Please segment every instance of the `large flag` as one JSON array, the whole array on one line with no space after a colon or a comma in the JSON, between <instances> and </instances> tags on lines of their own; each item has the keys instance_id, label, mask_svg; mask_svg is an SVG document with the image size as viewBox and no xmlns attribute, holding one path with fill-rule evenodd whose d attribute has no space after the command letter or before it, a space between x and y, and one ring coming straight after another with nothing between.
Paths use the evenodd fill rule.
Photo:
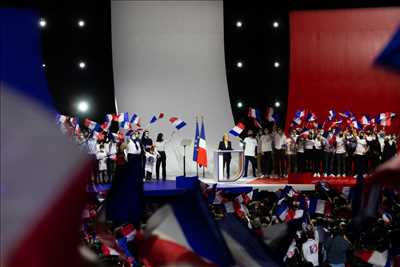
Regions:
<instances>
[{"instance_id":1,"label":"large flag","mask_svg":"<svg viewBox=\"0 0 400 267\"><path fill-rule=\"evenodd\" d=\"M231 134L231 135L236 137L240 135L245 128L245 125L242 123L238 123L237 125L230 130L229 129L229 134Z\"/></svg>"},{"instance_id":2,"label":"large flag","mask_svg":"<svg viewBox=\"0 0 400 267\"><path fill-rule=\"evenodd\" d=\"M102 130L101 126L97 123L93 121L89 120L91 119L86 118L84 122L84 125L89 129L94 132L101 132Z\"/></svg>"},{"instance_id":3,"label":"large flag","mask_svg":"<svg viewBox=\"0 0 400 267\"><path fill-rule=\"evenodd\" d=\"M197 162L200 166L207 167L208 165L207 155L206 140L204 124L204 121L202 120L201 130L198 143L198 149Z\"/></svg>"},{"instance_id":4,"label":"large flag","mask_svg":"<svg viewBox=\"0 0 400 267\"><path fill-rule=\"evenodd\" d=\"M176 117L171 117L169 120L172 125L178 130L179 130L186 126L186 123L182 120Z\"/></svg>"},{"instance_id":5,"label":"large flag","mask_svg":"<svg viewBox=\"0 0 400 267\"><path fill-rule=\"evenodd\" d=\"M253 108L249 108L248 115L248 117L252 119L253 121L254 126L258 128L261 128L261 123L260 125L261 119L261 115L259 110Z\"/></svg>"},{"instance_id":6,"label":"large flag","mask_svg":"<svg viewBox=\"0 0 400 267\"><path fill-rule=\"evenodd\" d=\"M193 156L193 161L197 162L198 156L198 151L199 135L199 127L197 117L196 118L196 125L194 141Z\"/></svg>"},{"instance_id":7,"label":"large flag","mask_svg":"<svg viewBox=\"0 0 400 267\"><path fill-rule=\"evenodd\" d=\"M395 113L391 112L384 112L386 113L381 113L377 116L376 120L379 125L384 126L391 126L392 122L392 120L396 115Z\"/></svg>"},{"instance_id":8,"label":"large flag","mask_svg":"<svg viewBox=\"0 0 400 267\"><path fill-rule=\"evenodd\" d=\"M389 42L381 53L376 60L376 63L380 64L398 71L400 70L400 28L399 26L393 37Z\"/></svg>"},{"instance_id":9,"label":"large flag","mask_svg":"<svg viewBox=\"0 0 400 267\"><path fill-rule=\"evenodd\" d=\"M141 257L146 266L217 266L226 267L234 265L234 261L225 241L217 225L211 216L199 192L183 194L179 199L171 204L166 205L154 213L147 222L144 234L144 241L141 245Z\"/></svg>"},{"instance_id":10,"label":"large flag","mask_svg":"<svg viewBox=\"0 0 400 267\"><path fill-rule=\"evenodd\" d=\"M226 243L230 250L232 254L237 266L250 266L255 267L260 266L276 267L281 266L273 258L273 257L266 252L267 250L247 227L242 224L233 214L227 214L223 220L219 221L222 233L225 239Z\"/></svg>"},{"instance_id":11,"label":"large flag","mask_svg":"<svg viewBox=\"0 0 400 267\"><path fill-rule=\"evenodd\" d=\"M123 121L120 121L120 128L125 129L129 129L130 127L129 113L127 112L123 112L125 113L121 113L123 114L122 119L121 117L119 118Z\"/></svg>"},{"instance_id":12,"label":"large flag","mask_svg":"<svg viewBox=\"0 0 400 267\"><path fill-rule=\"evenodd\" d=\"M54 124L55 108L49 93L42 64L39 28L37 24L39 17L30 10L2 8L0 12L0 34L1 38L0 61L0 137L1 141L0 190L0 266L14 267L25 266L57 267L77 266L81 263L77 248L80 242L79 229L82 212L86 198L85 190L91 167L90 162L69 139L62 135ZM26 129L35 129L21 138L15 138L26 132ZM61 248L54 244L63 244Z\"/></svg>"}]
</instances>

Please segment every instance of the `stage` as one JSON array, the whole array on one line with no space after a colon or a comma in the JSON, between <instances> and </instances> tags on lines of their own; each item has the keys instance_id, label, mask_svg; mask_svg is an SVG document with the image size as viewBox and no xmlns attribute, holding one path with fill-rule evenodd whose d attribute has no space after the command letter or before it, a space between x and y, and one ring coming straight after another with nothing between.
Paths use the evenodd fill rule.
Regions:
<instances>
[{"instance_id":1,"label":"stage","mask_svg":"<svg viewBox=\"0 0 400 267\"><path fill-rule=\"evenodd\" d=\"M328 182L331 187L341 189L344 187L353 187L356 183L356 179L353 177L312 177L312 173L305 173L290 176L287 178L265 178L261 177L249 178L241 178L236 181L228 182L217 182L215 178L199 178L200 181L209 185L217 184L217 188L226 191L247 191L257 189L260 191L271 191L273 192L282 189L288 184L297 190L302 191L311 191L315 190L315 184L321 181ZM160 181L153 180L144 182L144 191L145 197L172 196L181 194L192 188L193 182L197 179L194 177L172 177L164 181L160 180ZM111 184L102 184L100 185L93 185L88 187L88 192L106 192L111 188Z\"/></svg>"}]
</instances>

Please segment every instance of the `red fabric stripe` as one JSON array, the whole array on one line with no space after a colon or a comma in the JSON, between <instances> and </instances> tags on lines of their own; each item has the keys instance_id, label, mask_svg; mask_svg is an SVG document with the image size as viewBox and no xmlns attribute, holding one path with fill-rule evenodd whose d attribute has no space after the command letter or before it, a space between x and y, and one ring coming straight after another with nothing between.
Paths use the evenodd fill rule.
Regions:
<instances>
[{"instance_id":1,"label":"red fabric stripe","mask_svg":"<svg viewBox=\"0 0 400 267\"><path fill-rule=\"evenodd\" d=\"M193 252L182 246L176 243L169 241L160 239L156 236L152 236L143 242L140 246L141 251L139 252L142 259L146 267L166 266L170 264L190 264L191 266L202 267L213 267L217 265L205 261L199 256Z\"/></svg>"},{"instance_id":2,"label":"red fabric stripe","mask_svg":"<svg viewBox=\"0 0 400 267\"><path fill-rule=\"evenodd\" d=\"M50 267L63 267L80 266L80 262L77 247L80 241L79 234L82 213L87 195L85 190L88 179L91 170L92 162L87 162L79 171L70 181L71 181L66 187L64 191L54 203L49 203L49 208L47 211L32 228L32 229L18 245L8 260L6 266L11 267L27 267L31 266ZM32 227L28 224L27 227Z\"/></svg>"}]
</instances>

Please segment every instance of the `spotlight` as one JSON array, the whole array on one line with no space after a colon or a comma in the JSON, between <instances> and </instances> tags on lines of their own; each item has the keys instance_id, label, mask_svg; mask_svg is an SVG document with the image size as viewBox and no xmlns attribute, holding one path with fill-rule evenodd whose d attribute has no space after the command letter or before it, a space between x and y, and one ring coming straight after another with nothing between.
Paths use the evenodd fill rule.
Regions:
<instances>
[{"instance_id":1,"label":"spotlight","mask_svg":"<svg viewBox=\"0 0 400 267\"><path fill-rule=\"evenodd\" d=\"M279 26L279 23L276 21L273 22L273 27L276 28L280 27Z\"/></svg>"},{"instance_id":2,"label":"spotlight","mask_svg":"<svg viewBox=\"0 0 400 267\"><path fill-rule=\"evenodd\" d=\"M242 108L243 106L243 104L240 100L237 104L238 109L239 108Z\"/></svg>"},{"instance_id":3,"label":"spotlight","mask_svg":"<svg viewBox=\"0 0 400 267\"><path fill-rule=\"evenodd\" d=\"M236 27L239 28L241 28L243 25L242 21L237 21L236 23Z\"/></svg>"},{"instance_id":4,"label":"spotlight","mask_svg":"<svg viewBox=\"0 0 400 267\"><path fill-rule=\"evenodd\" d=\"M82 28L83 27L85 26L85 21L83 20L78 20L78 26Z\"/></svg>"},{"instance_id":5,"label":"spotlight","mask_svg":"<svg viewBox=\"0 0 400 267\"><path fill-rule=\"evenodd\" d=\"M274 62L274 67L277 68L280 66L280 63L277 61Z\"/></svg>"},{"instance_id":6,"label":"spotlight","mask_svg":"<svg viewBox=\"0 0 400 267\"><path fill-rule=\"evenodd\" d=\"M239 61L236 63L236 65L238 68L242 68L243 66L243 62Z\"/></svg>"},{"instance_id":7,"label":"spotlight","mask_svg":"<svg viewBox=\"0 0 400 267\"><path fill-rule=\"evenodd\" d=\"M46 27L47 23L45 19L44 18L40 18L39 22L39 26L42 28Z\"/></svg>"},{"instance_id":8,"label":"spotlight","mask_svg":"<svg viewBox=\"0 0 400 267\"><path fill-rule=\"evenodd\" d=\"M84 61L80 61L78 64L79 68L81 69L85 69L86 67L86 63Z\"/></svg>"},{"instance_id":9,"label":"spotlight","mask_svg":"<svg viewBox=\"0 0 400 267\"><path fill-rule=\"evenodd\" d=\"M42 68L45 68L46 66L47 65L43 63L42 66Z\"/></svg>"},{"instance_id":10,"label":"spotlight","mask_svg":"<svg viewBox=\"0 0 400 267\"><path fill-rule=\"evenodd\" d=\"M281 105L279 101L276 101L275 103L275 107L277 107L277 108L281 106L279 105Z\"/></svg>"},{"instance_id":11,"label":"spotlight","mask_svg":"<svg viewBox=\"0 0 400 267\"><path fill-rule=\"evenodd\" d=\"M87 112L89 108L89 104L85 101L80 101L79 103L78 101L77 107L78 111L83 113Z\"/></svg>"}]
</instances>

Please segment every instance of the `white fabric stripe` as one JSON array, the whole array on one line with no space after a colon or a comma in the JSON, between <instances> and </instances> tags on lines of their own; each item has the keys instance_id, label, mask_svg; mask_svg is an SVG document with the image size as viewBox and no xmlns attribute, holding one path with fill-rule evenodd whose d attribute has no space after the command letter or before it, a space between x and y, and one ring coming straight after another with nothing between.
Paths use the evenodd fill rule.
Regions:
<instances>
[{"instance_id":1,"label":"white fabric stripe","mask_svg":"<svg viewBox=\"0 0 400 267\"><path fill-rule=\"evenodd\" d=\"M0 92L1 100L1 187L1 220L1 255L5 255L13 249L24 235L34 227L38 220L66 187L70 179L76 171L80 171L80 166L85 163L85 157L71 141L61 134L54 121L55 115L50 113L42 107L38 105L29 98L24 97L2 87ZM3 262L5 257L1 257Z\"/></svg>"},{"instance_id":2,"label":"white fabric stripe","mask_svg":"<svg viewBox=\"0 0 400 267\"><path fill-rule=\"evenodd\" d=\"M320 214L324 214L325 210L325 200L318 200L316 206L316 210L315 212Z\"/></svg>"},{"instance_id":3,"label":"white fabric stripe","mask_svg":"<svg viewBox=\"0 0 400 267\"><path fill-rule=\"evenodd\" d=\"M250 266L254 267L261 266L259 263L255 261L237 241L229 235L226 231L222 230L222 233L228 247L232 254L235 261L238 266Z\"/></svg>"},{"instance_id":4,"label":"white fabric stripe","mask_svg":"<svg viewBox=\"0 0 400 267\"><path fill-rule=\"evenodd\" d=\"M206 150L206 140L205 140L201 138L199 138L199 148L202 148Z\"/></svg>"},{"instance_id":5,"label":"white fabric stripe","mask_svg":"<svg viewBox=\"0 0 400 267\"><path fill-rule=\"evenodd\" d=\"M156 211L149 219L146 225L146 228L144 234L146 238L152 236L159 236L159 238L173 242L178 244L182 246L191 251L193 250L188 243L182 230L178 222L175 217L175 215L170 205L165 205L165 206Z\"/></svg>"}]
</instances>

